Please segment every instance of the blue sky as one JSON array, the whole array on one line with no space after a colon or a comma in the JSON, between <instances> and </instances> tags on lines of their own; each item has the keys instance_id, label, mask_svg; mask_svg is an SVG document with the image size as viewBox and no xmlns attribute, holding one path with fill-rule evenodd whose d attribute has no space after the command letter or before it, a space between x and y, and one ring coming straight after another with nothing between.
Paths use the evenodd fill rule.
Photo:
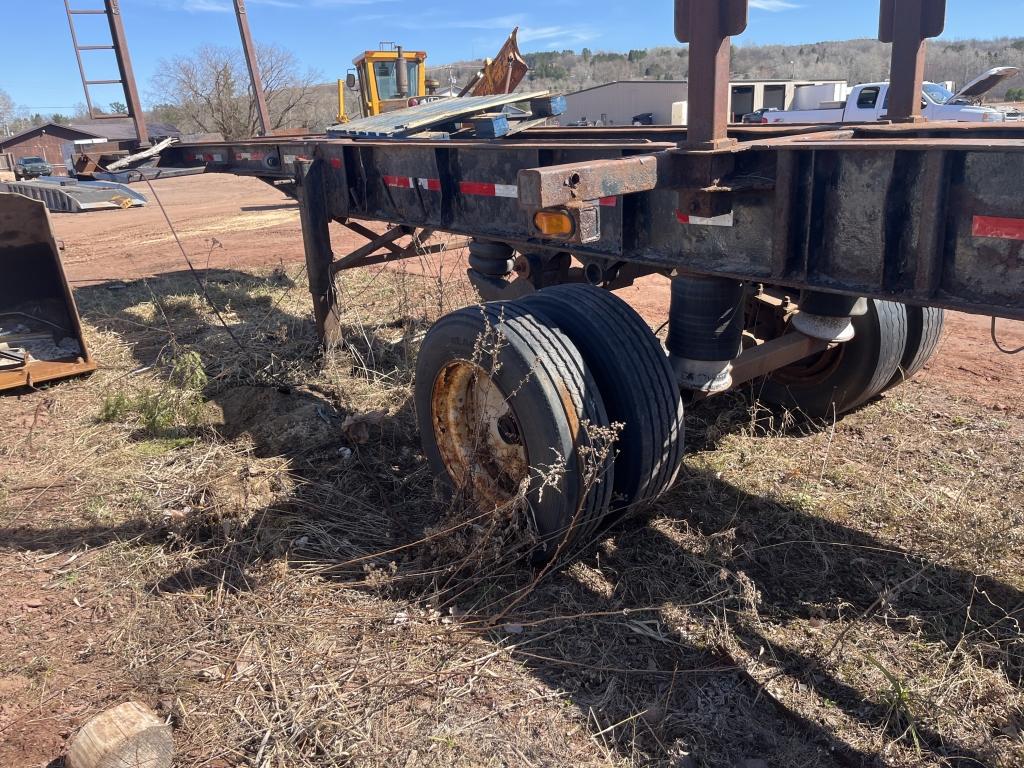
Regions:
<instances>
[{"instance_id":1,"label":"blue sky","mask_svg":"<svg viewBox=\"0 0 1024 768\"><path fill-rule=\"evenodd\" d=\"M473 0L247 0L249 15L255 38L284 45L327 80L344 75L354 55L384 39L429 51L432 64L493 54L514 25L521 25L521 47L526 51L557 49L625 50L673 43L672 0L519 0L494 3ZM61 0L3 0L6 32L0 51L0 88L9 92L16 103L40 112L70 111L83 97ZM230 0L120 0L130 47L144 101L149 103L149 82L161 59L187 53L201 44L239 45ZM751 24L740 42L794 43L876 36L877 32L876 0L751 0ZM947 38L1024 36L1023 0L948 0ZM87 53L90 78L107 80L113 70L108 53ZM97 20L82 16L81 43L104 41L105 29L88 27ZM71 0L73 8L101 8L102 0ZM116 92L96 93L100 104L115 100ZM35 30L30 36L10 33L18 28Z\"/></svg>"}]
</instances>

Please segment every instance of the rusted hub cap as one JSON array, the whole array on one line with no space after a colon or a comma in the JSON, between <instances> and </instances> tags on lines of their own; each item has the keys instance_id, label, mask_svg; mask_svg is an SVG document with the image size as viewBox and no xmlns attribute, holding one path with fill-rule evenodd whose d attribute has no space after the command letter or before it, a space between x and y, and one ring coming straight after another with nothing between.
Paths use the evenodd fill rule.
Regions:
<instances>
[{"instance_id":1,"label":"rusted hub cap","mask_svg":"<svg viewBox=\"0 0 1024 768\"><path fill-rule=\"evenodd\" d=\"M821 384L828 380L838 369L843 360L844 350L844 344L780 369L771 374L776 381L786 385L799 385L808 386Z\"/></svg>"},{"instance_id":2,"label":"rusted hub cap","mask_svg":"<svg viewBox=\"0 0 1024 768\"><path fill-rule=\"evenodd\" d=\"M432 399L432 418L436 441L451 480L457 488L466 492L481 506L496 507L506 503L515 497L524 478L528 476L529 464L522 431L505 395L501 392L484 369L471 361L456 360L444 367L435 380Z\"/></svg>"}]
</instances>

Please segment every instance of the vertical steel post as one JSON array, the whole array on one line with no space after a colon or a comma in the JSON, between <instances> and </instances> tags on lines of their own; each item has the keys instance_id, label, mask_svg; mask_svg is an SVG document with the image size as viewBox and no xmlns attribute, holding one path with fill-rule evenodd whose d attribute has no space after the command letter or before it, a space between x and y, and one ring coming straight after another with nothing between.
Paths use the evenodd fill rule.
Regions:
<instances>
[{"instance_id":1,"label":"vertical steel post","mask_svg":"<svg viewBox=\"0 0 1024 768\"><path fill-rule=\"evenodd\" d=\"M727 133L729 119L730 87L731 36L740 34L746 29L748 17L748 0L676 0L675 15L676 38L681 42L689 43L689 108L686 149L716 150L731 143Z\"/></svg>"},{"instance_id":2,"label":"vertical steel post","mask_svg":"<svg viewBox=\"0 0 1024 768\"><path fill-rule=\"evenodd\" d=\"M326 180L323 160L301 161L296 162L296 180L309 288L313 300L314 314L318 335L325 347L336 346L341 340L341 314L338 305L338 296L331 269L334 259L329 229L330 220L327 208Z\"/></svg>"},{"instance_id":3,"label":"vertical steel post","mask_svg":"<svg viewBox=\"0 0 1024 768\"><path fill-rule=\"evenodd\" d=\"M269 135L271 126L254 44L250 29L244 0L234 0L235 13L242 41L243 51L249 72L251 85L256 103L257 114L260 125L260 135L265 136Z\"/></svg>"},{"instance_id":4,"label":"vertical steel post","mask_svg":"<svg viewBox=\"0 0 1024 768\"><path fill-rule=\"evenodd\" d=\"M922 120L921 111L922 89L924 78L926 39L941 36L945 22L946 0L882 0L881 6L879 39L883 42L892 44L889 96L888 119L898 122L914 122Z\"/></svg>"},{"instance_id":5,"label":"vertical steel post","mask_svg":"<svg viewBox=\"0 0 1024 768\"><path fill-rule=\"evenodd\" d=\"M116 119L120 115L97 115L92 101L90 85L121 85L128 109L129 117L133 120L140 148L149 147L148 132L134 75L120 11L119 0L104 0L104 9L75 10L71 8L69 0L64 0L73 45L83 85L89 117L93 119ZM74 19L75 15L103 15L107 17L111 38L111 45L81 45L78 40ZM81 52L96 50L109 50L114 52L120 76L119 80L90 81L87 76Z\"/></svg>"},{"instance_id":6,"label":"vertical steel post","mask_svg":"<svg viewBox=\"0 0 1024 768\"><path fill-rule=\"evenodd\" d=\"M105 0L105 4L118 67L125 94L128 104L129 114L133 120L138 138L140 147L146 147L150 146L148 132L134 75L118 0Z\"/></svg>"}]
</instances>

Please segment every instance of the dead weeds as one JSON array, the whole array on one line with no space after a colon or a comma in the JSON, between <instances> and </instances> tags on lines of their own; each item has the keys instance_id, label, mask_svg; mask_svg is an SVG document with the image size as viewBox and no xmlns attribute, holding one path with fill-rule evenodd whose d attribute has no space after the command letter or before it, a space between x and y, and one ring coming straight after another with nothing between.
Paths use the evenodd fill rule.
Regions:
<instances>
[{"instance_id":1,"label":"dead weeds","mask_svg":"<svg viewBox=\"0 0 1024 768\"><path fill-rule=\"evenodd\" d=\"M477 520L439 501L415 435L411 398L415 351L431 320L472 301L453 258L406 274L385 270L345 276L345 348L319 358L301 274L204 273L205 289L242 344L235 346L186 274L78 291L78 298L101 373L1 404L0 575L7 585L0 632L0 764L46 764L70 730L104 705L131 697L149 701L174 721L182 766L760 765L1016 766L1024 762L1022 515L1024 488L1016 464L1024 445L1020 425L914 382L835 425L811 428L754 407L739 394L691 409L687 429L693 445L678 487L644 520L622 523L558 571L531 571L516 554L532 545L517 507ZM172 406L155 422L135 406L143 392L162 393ZM182 360L199 360L187 381L175 369ZM201 415L190 412L188 392L202 392Z\"/></svg>"}]
</instances>

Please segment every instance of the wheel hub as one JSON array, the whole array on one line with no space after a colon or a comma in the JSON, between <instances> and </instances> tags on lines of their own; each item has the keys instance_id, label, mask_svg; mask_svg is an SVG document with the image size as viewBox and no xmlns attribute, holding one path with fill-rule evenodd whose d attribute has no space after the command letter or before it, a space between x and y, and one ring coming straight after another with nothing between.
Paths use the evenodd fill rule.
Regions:
<instances>
[{"instance_id":1,"label":"wheel hub","mask_svg":"<svg viewBox=\"0 0 1024 768\"><path fill-rule=\"evenodd\" d=\"M505 396L484 369L470 361L457 360L448 364L435 379L432 398L432 418L437 444L449 475L456 487L466 492L482 507L495 507L506 503L516 496L524 478L528 476L529 464L521 428Z\"/></svg>"}]
</instances>

